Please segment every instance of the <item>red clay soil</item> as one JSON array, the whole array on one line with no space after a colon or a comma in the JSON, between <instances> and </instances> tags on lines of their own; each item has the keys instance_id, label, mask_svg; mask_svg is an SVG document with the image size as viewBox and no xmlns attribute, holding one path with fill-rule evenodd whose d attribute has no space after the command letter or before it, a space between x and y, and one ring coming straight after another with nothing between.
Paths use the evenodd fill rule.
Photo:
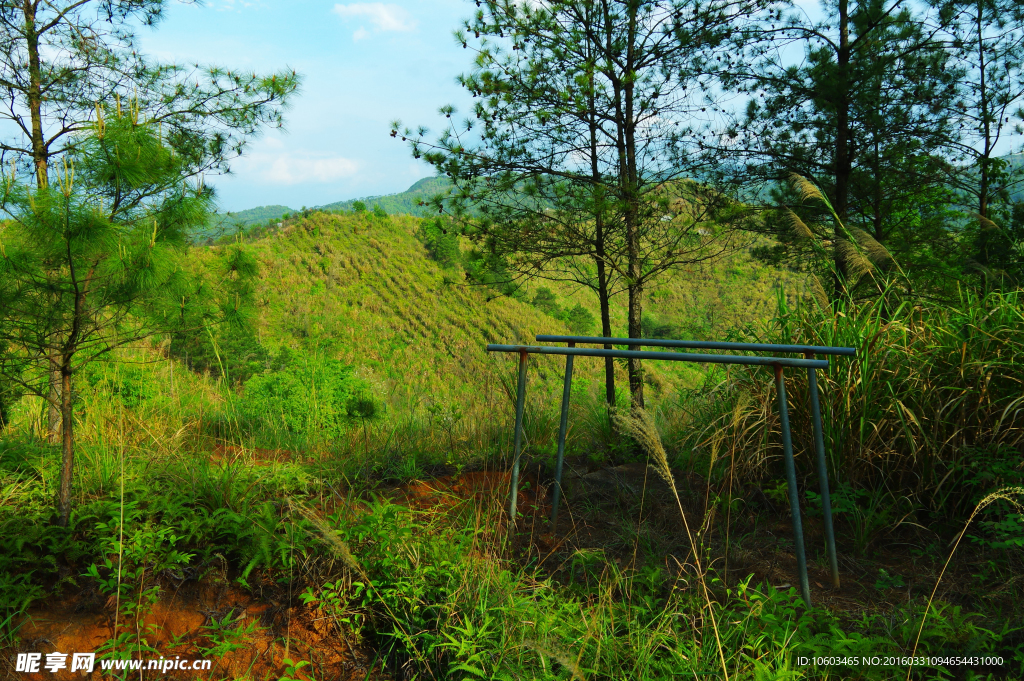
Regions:
<instances>
[{"instance_id":1,"label":"red clay soil","mask_svg":"<svg viewBox=\"0 0 1024 681\"><path fill-rule=\"evenodd\" d=\"M209 680L229 679L276 680L287 674L284 659L310 662L298 674L299 678L354 680L360 681L387 678L368 670L373 660L351 635L338 631L331 620L320 613L273 602L259 602L253 597L219 580L207 580L165 595L137 630L157 652L132 655L147 661L161 658L211 659L210 671L143 670L130 672L126 678ZM101 608L83 608L83 603L70 600L31 610L17 633L21 642L19 648L0 651L0 677L22 681L112 678L101 674L98 660L93 673L67 671L31 673L15 672L16 653L43 653L42 664L46 663L46 653L68 653L67 666L71 666L70 652L95 652L114 635L114 605L109 602ZM252 633L238 637L238 649L219 655L204 655L201 649L213 646L207 624L227 617L240 620L240 629L252 628ZM126 629L123 619L118 626L123 633Z\"/></svg>"},{"instance_id":2,"label":"red clay soil","mask_svg":"<svg viewBox=\"0 0 1024 681\"><path fill-rule=\"evenodd\" d=\"M369 670L373 657L353 636L339 631L325 614L298 607L297 593L292 604L262 601L217 578L186 584L176 591L165 589L161 600L137 627L118 620L119 632L134 631L159 652L140 655L147 661L160 658L205 659L201 649L213 646L207 626L226 617L240 620L240 629L255 624L253 633L239 638L238 649L212 658L210 671L179 670L131 672L128 678L209 680L220 679L279 679L288 672L283 659L310 662L298 674L302 678L370 681L384 677ZM49 652L68 653L67 668L71 668L71 652L94 652L115 636L115 603L89 603L85 597L75 596L70 599L53 600L31 610L18 628L19 648L0 651L0 677L28 681L100 678L99 661L91 674L65 669L55 672L26 673L14 671L17 653L42 653L43 665ZM510 478L508 473L475 472L429 481L414 481L392 492L397 501L420 511L446 511L468 502L506 504ZM223 463L241 458L258 463L290 459L296 455L288 450L252 450L218 444L210 458ZM360 510L364 505L331 498L313 505L325 515L344 507L350 512ZM529 488L519 492L519 506L524 515L544 512L536 504L537 493ZM521 485L535 489L535 482L523 477Z\"/></svg>"},{"instance_id":3,"label":"red clay soil","mask_svg":"<svg viewBox=\"0 0 1024 681\"><path fill-rule=\"evenodd\" d=\"M499 534L506 532L503 523L507 521L511 475L506 471L474 471L427 480L418 480L407 483L392 491L391 498L396 502L422 513L452 513L466 507L488 507L495 510L502 526L491 528ZM537 556L542 563L556 553L570 545L578 533L570 520L562 523L558 535L554 534L546 520L551 514L551 503L548 486L539 483L536 475L523 473L519 479L516 529L511 535L512 554L528 562L531 556Z\"/></svg>"},{"instance_id":4,"label":"red clay soil","mask_svg":"<svg viewBox=\"0 0 1024 681\"><path fill-rule=\"evenodd\" d=\"M417 480L401 486L395 493L395 500L417 510L445 510L468 502L483 503L497 503L507 507L511 477L509 472L493 471L476 471L438 478L427 481ZM526 515L541 511L546 490L538 488L536 479L530 476L520 476L517 500L519 512ZM542 501L538 505L538 496Z\"/></svg>"}]
</instances>

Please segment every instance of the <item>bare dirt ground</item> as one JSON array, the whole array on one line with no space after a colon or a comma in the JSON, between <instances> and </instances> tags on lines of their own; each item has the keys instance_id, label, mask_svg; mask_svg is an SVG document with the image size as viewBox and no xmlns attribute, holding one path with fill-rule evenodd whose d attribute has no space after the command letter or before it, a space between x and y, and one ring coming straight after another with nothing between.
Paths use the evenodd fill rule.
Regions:
<instances>
[{"instance_id":1,"label":"bare dirt ground","mask_svg":"<svg viewBox=\"0 0 1024 681\"><path fill-rule=\"evenodd\" d=\"M230 649L213 656L210 671L132 672L130 679L280 679L288 670L284 659L309 662L303 671L320 680L384 679L370 646L336 626L316 611L304 608L297 596L273 587L256 596L241 589L222 573L163 587L160 601L136 631L155 651L146 658L198 659L215 643L211 630L226 619L231 622ZM536 567L562 584L594 577L586 571L586 557L596 554L626 570L655 566L669 575L684 575L691 554L689 540L673 490L647 466L638 462L589 472L582 461L568 461L565 476L565 496L557 528L551 525L551 491L541 469L524 468L518 500L519 518L510 534L510 558L525 566ZM706 558L730 586L751 575L751 582L781 589L792 589L799 583L788 509L773 503L759 487L736 488L735 494L747 503L724 519L714 507L711 491L701 476L675 472L676 487L690 532L707 546ZM877 537L867 554L855 555L837 524L842 585L832 588L820 518L803 516L812 593L814 603L854 619L867 610L884 611L931 591L945 556L914 556L914 534L893 532ZM49 599L30 611L19 629L20 647L3 652L11 660L18 652L93 652L114 636L116 605L95 592L83 592L66 600ZM427 515L458 513L474 505L495 510L508 508L509 472L476 471L415 481L381 491L386 497ZM955 563L942 594L954 600L970 599L969 581L958 580ZM8 675L20 680L101 678L98 670L89 675L67 672ZM905 578L901 588L877 588L879 570ZM259 451L261 460L278 460L280 452ZM345 501L317 506L325 516ZM238 454L226 448L213 454L226 459Z\"/></svg>"},{"instance_id":2,"label":"bare dirt ground","mask_svg":"<svg viewBox=\"0 0 1024 681\"><path fill-rule=\"evenodd\" d=\"M152 679L280 679L288 670L285 659L310 663L302 669L316 679L365 680L383 678L369 671L373 655L346 633L337 631L326 617L275 598L259 599L218 577L208 577L198 582L185 582L179 589L164 588L162 597L146 618L137 624L137 635L155 650L143 654L143 659L211 659L210 671L179 670L130 672L127 678ZM115 626L113 616L116 604L92 601L87 595L60 602L49 602L30 611L18 632L21 642L18 651L8 651L8 657L20 652L40 652L44 654L54 652L94 652L114 636ZM36 674L14 673L9 677L27 681L111 678L101 675L98 661L92 674L62 670L54 674L46 670ZM207 650L216 643L210 627L227 619L231 633L220 637L229 641L233 649L212 654Z\"/></svg>"}]
</instances>

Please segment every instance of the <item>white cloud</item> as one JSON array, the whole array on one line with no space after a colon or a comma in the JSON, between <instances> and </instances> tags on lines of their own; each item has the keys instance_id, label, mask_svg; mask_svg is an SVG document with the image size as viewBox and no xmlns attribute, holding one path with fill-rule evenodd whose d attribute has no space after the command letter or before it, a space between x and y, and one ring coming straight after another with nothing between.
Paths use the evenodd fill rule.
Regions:
<instances>
[{"instance_id":1,"label":"white cloud","mask_svg":"<svg viewBox=\"0 0 1024 681\"><path fill-rule=\"evenodd\" d=\"M246 9L261 6L263 4L246 0L223 0L214 8L220 11L230 11L240 9Z\"/></svg>"},{"instance_id":2,"label":"white cloud","mask_svg":"<svg viewBox=\"0 0 1024 681\"><path fill-rule=\"evenodd\" d=\"M358 41L370 37L370 32L363 27L361 27L355 31L353 35L353 40Z\"/></svg>"},{"instance_id":3,"label":"white cloud","mask_svg":"<svg viewBox=\"0 0 1024 681\"><path fill-rule=\"evenodd\" d=\"M344 18L365 18L373 25L376 31L385 32L391 31L402 32L412 31L417 24L406 11L398 5L376 2L364 3L336 4L333 9L334 13ZM360 27L355 36L356 40L369 34L364 27Z\"/></svg>"},{"instance_id":4,"label":"white cloud","mask_svg":"<svg viewBox=\"0 0 1024 681\"><path fill-rule=\"evenodd\" d=\"M261 139L259 142L262 147L270 149L281 150L286 149L285 141L272 134Z\"/></svg>"},{"instance_id":5,"label":"white cloud","mask_svg":"<svg viewBox=\"0 0 1024 681\"><path fill-rule=\"evenodd\" d=\"M246 170L256 173L265 183L291 185L306 183L327 183L353 176L359 171L359 165L356 161L339 156L333 156L308 152L287 152L279 154L255 153L241 159Z\"/></svg>"}]
</instances>

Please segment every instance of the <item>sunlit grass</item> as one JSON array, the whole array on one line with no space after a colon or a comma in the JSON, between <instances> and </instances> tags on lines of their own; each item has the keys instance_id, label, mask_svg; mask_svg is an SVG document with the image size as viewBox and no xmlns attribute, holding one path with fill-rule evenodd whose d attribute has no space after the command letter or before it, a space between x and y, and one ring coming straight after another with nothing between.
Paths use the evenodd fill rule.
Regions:
<instances>
[{"instance_id":1,"label":"sunlit grass","mask_svg":"<svg viewBox=\"0 0 1024 681\"><path fill-rule=\"evenodd\" d=\"M195 374L157 344L128 351L90 373L79 387L75 514L67 532L50 523L58 459L43 439L40 402L25 398L0 443L0 594L0 647L14 643L22 612L46 598L91 589L112 597L125 645L143 645L126 626L174 574L197 580L221 579L267 597L288 597L336 623L337 633L370 647L392 678L671 679L682 675L731 679L891 678L896 671L862 667L825 670L796 664L799 656L938 654L960 647L1020 655L1013 622L997 629L998 610L914 598L885 612L840 613L804 608L796 593L716 571L737 538L729 534L738 495L771 481L781 452L771 375L758 369L713 370L678 381L669 373L643 428L628 437L607 418L598 364L580 371L570 417L569 455L597 466L639 459L653 450L661 477L679 484L680 523L696 508L699 522L688 530L692 558L666 559L662 537L623 532L638 558L626 563L601 546L583 547L546 564L504 514L505 488L421 512L396 502L395 487L417 479L509 468L515 362L481 353L486 340L529 340L534 332L559 330L519 300L481 302L478 291L428 288L441 274L434 264L387 246L382 225L359 218L314 217L256 246L268 272L260 331L267 345L291 342L354 364L377 403L373 414L353 415L339 428L319 428L314 417L299 433L275 414L247 411L244 392L234 380ZM961 527L981 497L1017 473L1021 437L1024 324L1018 292L979 298L966 293L958 306L888 304L885 299L830 308L805 300L784 304L777 318L749 333L757 341L857 347L857 359L835 358L819 377L830 471L839 500L837 519L860 559L893 527L917 525L947 541L941 521ZM561 362L531 358L525 429L529 471L550 471L557 433ZM1020 551L1011 509L975 519L977 552L991 557L990 579L1011 579ZM787 373L794 433L809 433L805 374ZM391 237L414 252L411 224L393 218ZM805 437L794 440L801 473L814 475ZM686 490L680 472L703 483ZM316 347L327 336L341 339L335 347ZM316 283L338 295L310 295ZM121 595L137 604L123 609Z\"/></svg>"}]
</instances>

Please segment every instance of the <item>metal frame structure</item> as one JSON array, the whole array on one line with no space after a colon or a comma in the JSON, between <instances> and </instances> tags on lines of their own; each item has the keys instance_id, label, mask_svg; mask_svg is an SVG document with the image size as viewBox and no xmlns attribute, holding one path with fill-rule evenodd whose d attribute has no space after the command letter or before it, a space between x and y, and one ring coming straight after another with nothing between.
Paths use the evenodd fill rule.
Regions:
<instances>
[{"instance_id":1,"label":"metal frame structure","mask_svg":"<svg viewBox=\"0 0 1024 681\"><path fill-rule=\"evenodd\" d=\"M553 496L552 523L556 526L562 489L561 483L574 357L579 356L648 359L704 363L736 364L752 366L770 366L774 367L780 414L786 476L802 596L807 605L811 604L801 517L798 498L783 368L807 368L817 464L823 507L824 525L833 585L839 587L839 578L816 376L816 369L829 367L828 361L815 359L816 355L856 356L856 348L699 341L615 338L549 335L536 335L536 341L566 343L568 347L509 345L488 344L487 352L513 352L519 355L514 447L515 452L511 477L509 516L515 521L520 459L522 451L522 430L528 354L562 355L566 357L566 362ZM756 351L804 354L803 358L703 354L655 351L577 348L576 343L586 344L619 345L713 350Z\"/></svg>"}]
</instances>

